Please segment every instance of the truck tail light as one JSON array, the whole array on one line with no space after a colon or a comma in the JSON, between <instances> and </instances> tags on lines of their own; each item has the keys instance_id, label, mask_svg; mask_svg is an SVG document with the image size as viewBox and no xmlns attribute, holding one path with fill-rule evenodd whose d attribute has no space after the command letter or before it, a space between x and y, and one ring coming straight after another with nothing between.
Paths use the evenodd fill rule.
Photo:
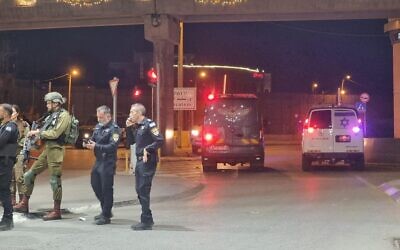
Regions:
<instances>
[{"instance_id":1,"label":"truck tail light","mask_svg":"<svg viewBox=\"0 0 400 250\"><path fill-rule=\"evenodd\" d=\"M207 142L209 143L212 142L213 138L214 137L212 133L205 133L204 138L206 141Z\"/></svg>"},{"instance_id":2,"label":"truck tail light","mask_svg":"<svg viewBox=\"0 0 400 250\"><path fill-rule=\"evenodd\" d=\"M314 128L312 127L308 127L307 131L308 131L309 134L312 134L314 132Z\"/></svg>"}]
</instances>

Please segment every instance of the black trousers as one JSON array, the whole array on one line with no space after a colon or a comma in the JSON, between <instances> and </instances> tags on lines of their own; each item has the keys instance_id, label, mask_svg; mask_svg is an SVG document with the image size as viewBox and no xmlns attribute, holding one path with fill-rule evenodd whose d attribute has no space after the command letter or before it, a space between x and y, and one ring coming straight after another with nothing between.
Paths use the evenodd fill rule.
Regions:
<instances>
[{"instance_id":1,"label":"black trousers","mask_svg":"<svg viewBox=\"0 0 400 250\"><path fill-rule=\"evenodd\" d=\"M102 210L102 214L104 217L111 218L111 213L113 205L113 191L115 168L115 159L110 161L96 161L95 165L92 170L91 175L91 185L94 192L97 198L100 202Z\"/></svg>"},{"instance_id":2,"label":"black trousers","mask_svg":"<svg viewBox=\"0 0 400 250\"><path fill-rule=\"evenodd\" d=\"M153 223L152 212L150 208L150 194L152 183L152 181L156 171L156 167L157 163L156 159L151 159L145 163L142 161L137 160L135 171L135 181L136 181L135 185L137 194L142 208L141 221L143 223Z\"/></svg>"},{"instance_id":3,"label":"black trousers","mask_svg":"<svg viewBox=\"0 0 400 250\"><path fill-rule=\"evenodd\" d=\"M15 159L9 158L8 159L4 158L0 158L0 200L2 203L4 208L4 212L3 217L12 217L13 211L13 209L11 201L11 193L10 189L11 185L12 173L13 166L15 162Z\"/></svg>"}]
</instances>

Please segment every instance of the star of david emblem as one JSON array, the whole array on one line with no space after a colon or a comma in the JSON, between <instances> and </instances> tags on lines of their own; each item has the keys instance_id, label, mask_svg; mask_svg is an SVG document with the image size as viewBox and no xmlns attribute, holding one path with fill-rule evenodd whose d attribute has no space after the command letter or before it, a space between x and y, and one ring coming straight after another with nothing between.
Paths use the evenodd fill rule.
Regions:
<instances>
[{"instance_id":1,"label":"star of david emblem","mask_svg":"<svg viewBox=\"0 0 400 250\"><path fill-rule=\"evenodd\" d=\"M349 124L349 120L344 117L344 118L340 120L340 126L343 126L341 127L346 128Z\"/></svg>"}]
</instances>

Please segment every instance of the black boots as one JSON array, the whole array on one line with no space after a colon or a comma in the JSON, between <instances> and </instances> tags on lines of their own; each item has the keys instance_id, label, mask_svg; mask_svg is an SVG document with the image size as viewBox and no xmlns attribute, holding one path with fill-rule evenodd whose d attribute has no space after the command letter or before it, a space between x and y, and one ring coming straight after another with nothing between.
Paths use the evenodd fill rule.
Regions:
<instances>
[{"instance_id":1,"label":"black boots","mask_svg":"<svg viewBox=\"0 0 400 250\"><path fill-rule=\"evenodd\" d=\"M95 220L95 224L97 225L101 225L110 224L111 222L110 218L106 217L102 215L101 215Z\"/></svg>"},{"instance_id":2,"label":"black boots","mask_svg":"<svg viewBox=\"0 0 400 250\"><path fill-rule=\"evenodd\" d=\"M7 215L9 216L3 216L3 217L0 223L0 231L5 231L12 230L14 226L13 220L13 216L11 215Z\"/></svg>"},{"instance_id":3,"label":"black boots","mask_svg":"<svg viewBox=\"0 0 400 250\"><path fill-rule=\"evenodd\" d=\"M152 228L154 224L154 222L150 222L146 223L141 222L139 223L131 226L131 229L136 231L145 230L152 230Z\"/></svg>"}]
</instances>

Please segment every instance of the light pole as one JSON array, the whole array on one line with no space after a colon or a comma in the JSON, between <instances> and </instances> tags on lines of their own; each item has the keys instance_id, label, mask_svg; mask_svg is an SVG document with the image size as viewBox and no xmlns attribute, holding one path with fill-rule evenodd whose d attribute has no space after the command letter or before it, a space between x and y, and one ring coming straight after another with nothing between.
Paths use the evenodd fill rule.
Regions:
<instances>
[{"instance_id":1,"label":"light pole","mask_svg":"<svg viewBox=\"0 0 400 250\"><path fill-rule=\"evenodd\" d=\"M72 90L72 76L77 76L79 73L77 69L73 69L73 70L70 71L72 72L67 73L68 77L68 112L70 112L71 108L71 98L72 92L71 94Z\"/></svg>"},{"instance_id":2,"label":"light pole","mask_svg":"<svg viewBox=\"0 0 400 250\"><path fill-rule=\"evenodd\" d=\"M72 82L72 76L78 76L79 74L79 73L78 69L72 69L71 71L65 74L49 79L48 79L44 81L48 81L48 89L50 93L52 89L52 83L51 81L59 79L64 77L68 77L68 105L68 112L70 112L71 108L71 100Z\"/></svg>"},{"instance_id":3,"label":"light pole","mask_svg":"<svg viewBox=\"0 0 400 250\"><path fill-rule=\"evenodd\" d=\"M338 105L341 105L342 103L342 95L346 94L345 93L344 86L344 82L347 81L351 81L351 77L350 75L346 75L342 78L341 85L338 89L338 94L337 92L338 98Z\"/></svg>"}]
</instances>

